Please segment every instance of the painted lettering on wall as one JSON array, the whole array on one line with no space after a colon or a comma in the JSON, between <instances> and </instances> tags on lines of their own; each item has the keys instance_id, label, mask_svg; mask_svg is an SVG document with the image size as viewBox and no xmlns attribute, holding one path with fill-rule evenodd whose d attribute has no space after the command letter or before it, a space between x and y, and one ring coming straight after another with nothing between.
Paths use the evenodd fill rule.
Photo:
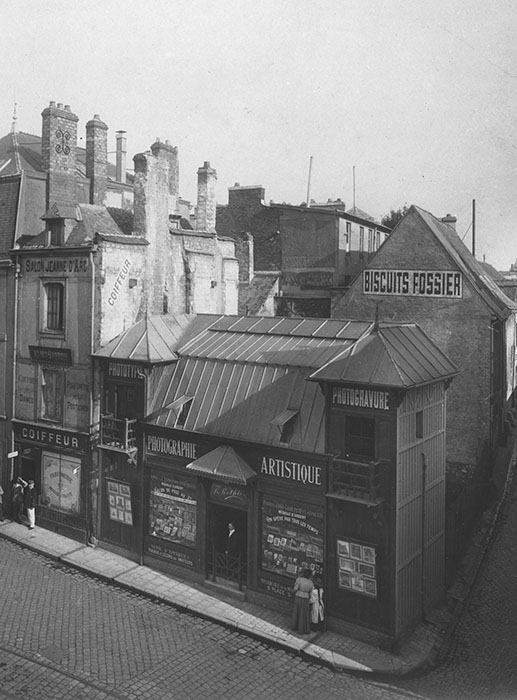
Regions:
<instances>
[{"instance_id":1,"label":"painted lettering on wall","mask_svg":"<svg viewBox=\"0 0 517 700\"><path fill-rule=\"evenodd\" d=\"M79 441L77 437L65 433L23 426L20 432L23 439L45 444L48 445L54 445L64 447L79 448Z\"/></svg>"},{"instance_id":2,"label":"painted lettering on wall","mask_svg":"<svg viewBox=\"0 0 517 700\"><path fill-rule=\"evenodd\" d=\"M271 457L263 457L261 464L261 474L275 477L283 479L296 481L305 484L322 486L321 475L321 466L310 465Z\"/></svg>"},{"instance_id":3,"label":"painted lettering on wall","mask_svg":"<svg viewBox=\"0 0 517 700\"><path fill-rule=\"evenodd\" d=\"M113 377L129 379L145 379L145 374L142 368L138 366L127 363L113 362L109 362L108 367L108 376Z\"/></svg>"},{"instance_id":4,"label":"painted lettering on wall","mask_svg":"<svg viewBox=\"0 0 517 700\"><path fill-rule=\"evenodd\" d=\"M197 459L197 445L193 443L161 437L160 436L148 435L147 438L147 450L153 453L184 457L191 459Z\"/></svg>"},{"instance_id":5,"label":"painted lettering on wall","mask_svg":"<svg viewBox=\"0 0 517 700\"><path fill-rule=\"evenodd\" d=\"M64 258L51 259L27 259L25 262L25 272L32 273L48 273L87 272L89 265L88 258L74 258L70 259Z\"/></svg>"},{"instance_id":6,"label":"painted lettering on wall","mask_svg":"<svg viewBox=\"0 0 517 700\"><path fill-rule=\"evenodd\" d=\"M332 403L337 404L356 407L383 410L390 410L389 392L353 388L343 387L332 387Z\"/></svg>"},{"instance_id":7,"label":"painted lettering on wall","mask_svg":"<svg viewBox=\"0 0 517 700\"><path fill-rule=\"evenodd\" d=\"M363 294L378 294L404 296L418 296L456 298L462 298L462 273L458 271L433 271L414 270L368 269L363 271Z\"/></svg>"},{"instance_id":8,"label":"painted lettering on wall","mask_svg":"<svg viewBox=\"0 0 517 700\"><path fill-rule=\"evenodd\" d=\"M130 260L126 258L120 270L116 280L111 291L110 295L108 299L108 303L110 306L114 306L120 292L123 280L126 278L132 264Z\"/></svg>"}]
</instances>

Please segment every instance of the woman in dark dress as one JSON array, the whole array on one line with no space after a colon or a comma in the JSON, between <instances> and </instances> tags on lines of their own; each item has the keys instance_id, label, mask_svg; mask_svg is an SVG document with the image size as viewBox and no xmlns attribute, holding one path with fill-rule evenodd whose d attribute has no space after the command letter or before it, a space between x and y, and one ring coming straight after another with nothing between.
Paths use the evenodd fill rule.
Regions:
<instances>
[{"instance_id":1,"label":"woman in dark dress","mask_svg":"<svg viewBox=\"0 0 517 700\"><path fill-rule=\"evenodd\" d=\"M292 629L301 634L309 634L311 630L310 603L310 598L311 592L314 586L312 579L312 572L306 568L297 578L294 585L294 604L292 622Z\"/></svg>"}]
</instances>

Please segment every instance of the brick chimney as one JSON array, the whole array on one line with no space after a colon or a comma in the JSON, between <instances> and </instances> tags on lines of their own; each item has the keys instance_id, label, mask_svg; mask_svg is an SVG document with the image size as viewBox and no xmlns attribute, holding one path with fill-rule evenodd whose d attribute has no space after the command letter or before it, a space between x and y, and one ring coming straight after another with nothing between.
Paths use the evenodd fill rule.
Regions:
<instances>
[{"instance_id":1,"label":"brick chimney","mask_svg":"<svg viewBox=\"0 0 517 700\"><path fill-rule=\"evenodd\" d=\"M86 125L86 177L90 179L90 204L103 205L105 202L107 183L107 135L108 127L100 118L98 114L95 114L92 120L88 121Z\"/></svg>"},{"instance_id":2,"label":"brick chimney","mask_svg":"<svg viewBox=\"0 0 517 700\"><path fill-rule=\"evenodd\" d=\"M178 148L171 145L167 139L164 143L158 139L151 146L151 151L154 156L165 163L167 168L167 183L169 195L169 214L176 214L177 210L177 203L179 195L179 171Z\"/></svg>"},{"instance_id":3,"label":"brick chimney","mask_svg":"<svg viewBox=\"0 0 517 700\"><path fill-rule=\"evenodd\" d=\"M116 181L126 184L126 173L127 143L126 132L122 130L116 131Z\"/></svg>"},{"instance_id":4,"label":"brick chimney","mask_svg":"<svg viewBox=\"0 0 517 700\"><path fill-rule=\"evenodd\" d=\"M65 105L51 101L48 107L42 111L42 169L47 172L46 209L52 203L70 206L75 206L77 202L76 179L76 162L77 128L78 117L70 111L70 105Z\"/></svg>"},{"instance_id":5,"label":"brick chimney","mask_svg":"<svg viewBox=\"0 0 517 700\"><path fill-rule=\"evenodd\" d=\"M216 208L215 189L217 178L217 173L215 169L211 168L209 162L205 161L203 167L200 167L197 172L198 176L197 222L196 230L211 232L215 232L216 228Z\"/></svg>"}]
</instances>

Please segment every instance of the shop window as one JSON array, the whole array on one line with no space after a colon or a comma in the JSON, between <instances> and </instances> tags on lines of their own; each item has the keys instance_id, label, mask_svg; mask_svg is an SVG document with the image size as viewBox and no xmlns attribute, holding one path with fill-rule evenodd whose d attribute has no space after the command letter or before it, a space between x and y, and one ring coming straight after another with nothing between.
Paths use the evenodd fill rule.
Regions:
<instances>
[{"instance_id":1,"label":"shop window","mask_svg":"<svg viewBox=\"0 0 517 700\"><path fill-rule=\"evenodd\" d=\"M151 474L150 479L148 534L153 537L189 547L194 547L196 542L197 520L197 488L195 482L178 476Z\"/></svg>"},{"instance_id":2,"label":"shop window","mask_svg":"<svg viewBox=\"0 0 517 700\"><path fill-rule=\"evenodd\" d=\"M63 282L48 282L44 284L44 330L53 332L64 331L64 306L65 290Z\"/></svg>"},{"instance_id":3,"label":"shop window","mask_svg":"<svg viewBox=\"0 0 517 700\"><path fill-rule=\"evenodd\" d=\"M375 420L358 416L347 416L345 423L345 435L346 457L359 457L373 459L375 458Z\"/></svg>"},{"instance_id":4,"label":"shop window","mask_svg":"<svg viewBox=\"0 0 517 700\"><path fill-rule=\"evenodd\" d=\"M43 451L42 456L42 484L41 503L45 506L57 510L70 513L80 513L80 505L81 461L77 458L63 456Z\"/></svg>"},{"instance_id":5,"label":"shop window","mask_svg":"<svg viewBox=\"0 0 517 700\"><path fill-rule=\"evenodd\" d=\"M60 422L62 421L63 409L63 371L59 370L43 368L41 371L41 417L45 419Z\"/></svg>"},{"instance_id":6,"label":"shop window","mask_svg":"<svg viewBox=\"0 0 517 700\"><path fill-rule=\"evenodd\" d=\"M423 411L420 411L416 412L416 438L418 439L423 438Z\"/></svg>"}]
</instances>

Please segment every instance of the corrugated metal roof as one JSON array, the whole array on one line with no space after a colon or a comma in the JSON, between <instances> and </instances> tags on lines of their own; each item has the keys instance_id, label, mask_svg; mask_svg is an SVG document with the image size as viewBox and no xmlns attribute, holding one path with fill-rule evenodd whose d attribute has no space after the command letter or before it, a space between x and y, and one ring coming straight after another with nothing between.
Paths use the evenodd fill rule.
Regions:
<instances>
[{"instance_id":1,"label":"corrugated metal roof","mask_svg":"<svg viewBox=\"0 0 517 700\"><path fill-rule=\"evenodd\" d=\"M334 383L346 383L372 385L406 389L451 377L457 374L457 368L416 324L392 326L380 326L349 348L345 349L341 355L311 375L310 380Z\"/></svg>"},{"instance_id":2,"label":"corrugated metal roof","mask_svg":"<svg viewBox=\"0 0 517 700\"><path fill-rule=\"evenodd\" d=\"M130 360L149 364L169 362L179 359L175 350L185 330L192 319L192 316L184 315L176 316L154 316L143 319L112 340L105 346L96 352L93 356L118 360Z\"/></svg>"}]
</instances>

